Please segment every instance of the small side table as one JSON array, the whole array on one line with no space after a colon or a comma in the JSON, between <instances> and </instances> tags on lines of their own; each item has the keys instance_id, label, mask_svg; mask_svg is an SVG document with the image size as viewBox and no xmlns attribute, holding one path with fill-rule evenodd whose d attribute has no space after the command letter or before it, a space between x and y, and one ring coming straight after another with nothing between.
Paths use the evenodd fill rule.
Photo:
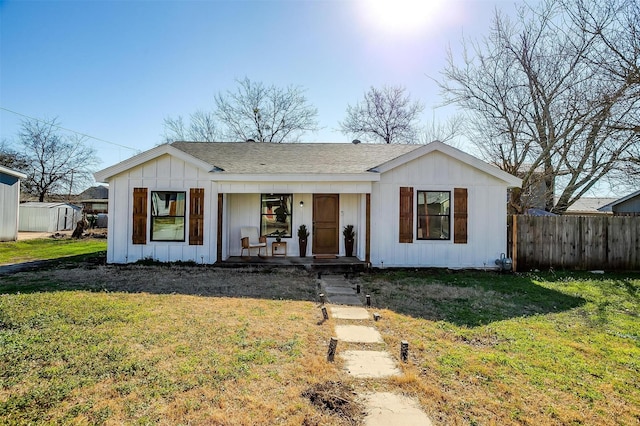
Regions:
<instances>
[{"instance_id":1,"label":"small side table","mask_svg":"<svg viewBox=\"0 0 640 426\"><path fill-rule=\"evenodd\" d=\"M279 256L286 257L287 249L287 243L283 241L279 241L281 242L272 242L272 256Z\"/></svg>"}]
</instances>

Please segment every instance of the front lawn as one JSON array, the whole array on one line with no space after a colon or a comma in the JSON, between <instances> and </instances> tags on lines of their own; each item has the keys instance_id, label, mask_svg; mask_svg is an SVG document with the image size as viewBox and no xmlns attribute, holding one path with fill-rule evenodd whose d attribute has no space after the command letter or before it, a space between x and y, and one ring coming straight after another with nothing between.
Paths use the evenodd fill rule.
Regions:
<instances>
[{"instance_id":1,"label":"front lawn","mask_svg":"<svg viewBox=\"0 0 640 426\"><path fill-rule=\"evenodd\" d=\"M359 418L347 419L325 404L324 411L310 403L309 392L316 384L346 392L334 402L368 390L401 392L417 398L436 425L549 425L631 425L640 423L640 275L538 274L507 275L477 272L381 272L353 279L374 302L370 312L381 312L381 320L373 323L386 342L381 346L393 354L405 375L391 380L355 380L341 370L340 352L350 345L340 343L334 365L325 361L328 340L332 335L336 320L321 321L314 278L298 271L231 271L199 266L81 266L70 263L51 269L0 277L0 419L9 424L41 423L108 424L344 425L358 424ZM400 363L400 341L409 341L409 363Z\"/></svg>"},{"instance_id":2,"label":"front lawn","mask_svg":"<svg viewBox=\"0 0 640 426\"><path fill-rule=\"evenodd\" d=\"M381 311L386 320L378 323L387 344L399 351L401 339L409 341L411 358L405 369L406 377L398 381L404 390L419 397L428 413L435 413L441 424L479 424L631 425L640 423L640 275L594 275L586 273L532 273L513 275L429 272L422 273L390 272L368 277L363 285L376 305L390 308Z\"/></svg>"},{"instance_id":3,"label":"front lawn","mask_svg":"<svg viewBox=\"0 0 640 426\"><path fill-rule=\"evenodd\" d=\"M89 239L52 238L46 239L38 239L10 242L0 242L0 265L52 259L90 254L106 251L107 247L107 239Z\"/></svg>"},{"instance_id":4,"label":"front lawn","mask_svg":"<svg viewBox=\"0 0 640 426\"><path fill-rule=\"evenodd\" d=\"M0 278L0 293L9 288L13 293L0 296L0 419L3 424L148 424L264 425L283 424L298 425L351 424L337 416L317 410L302 394L314 384L338 380L338 371L324 359L324 342L330 339L331 329L318 326L319 313L313 302L182 295L73 290L64 288L83 285L71 269L43 273L31 272ZM272 280L292 279L290 284L315 288L315 283L310 278L275 274L256 276L266 288ZM171 268L146 268L146 281L153 284L153 269L160 274L172 274ZM17 294L21 283L32 292L36 286L42 290L42 278L51 291ZM85 285L92 288L96 283L89 269ZM63 281L71 273L75 278Z\"/></svg>"}]
</instances>

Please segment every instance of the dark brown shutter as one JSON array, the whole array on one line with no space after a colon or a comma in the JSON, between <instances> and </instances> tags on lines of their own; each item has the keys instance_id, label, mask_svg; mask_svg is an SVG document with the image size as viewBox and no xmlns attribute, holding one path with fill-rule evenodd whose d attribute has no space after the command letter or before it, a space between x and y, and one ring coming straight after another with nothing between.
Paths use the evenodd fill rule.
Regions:
<instances>
[{"instance_id":1,"label":"dark brown shutter","mask_svg":"<svg viewBox=\"0 0 640 426\"><path fill-rule=\"evenodd\" d=\"M204 188L190 188L189 229L189 245L203 245L204 221Z\"/></svg>"},{"instance_id":2,"label":"dark brown shutter","mask_svg":"<svg viewBox=\"0 0 640 426\"><path fill-rule=\"evenodd\" d=\"M133 216L132 239L132 244L146 244L147 216L147 188L134 188L133 193Z\"/></svg>"},{"instance_id":3,"label":"dark brown shutter","mask_svg":"<svg viewBox=\"0 0 640 426\"><path fill-rule=\"evenodd\" d=\"M413 187L400 187L399 231L399 243L413 243Z\"/></svg>"},{"instance_id":4,"label":"dark brown shutter","mask_svg":"<svg viewBox=\"0 0 640 426\"><path fill-rule=\"evenodd\" d=\"M454 243L459 244L467 244L467 223L468 213L467 192L467 188L454 188Z\"/></svg>"}]
</instances>

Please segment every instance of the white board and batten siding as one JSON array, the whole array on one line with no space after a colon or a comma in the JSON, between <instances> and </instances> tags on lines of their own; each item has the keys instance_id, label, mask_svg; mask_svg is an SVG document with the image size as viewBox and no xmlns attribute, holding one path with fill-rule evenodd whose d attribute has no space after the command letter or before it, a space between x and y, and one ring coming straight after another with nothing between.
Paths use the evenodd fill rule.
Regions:
<instances>
[{"instance_id":1,"label":"white board and batten siding","mask_svg":"<svg viewBox=\"0 0 640 426\"><path fill-rule=\"evenodd\" d=\"M409 162L382 174L380 182L374 183L371 198L371 262L374 267L434 267L459 268L495 268L494 262L506 249L506 185L504 181L439 152L433 152L428 155ZM452 203L450 211L454 211L454 188L466 188L468 192L467 244L453 244L453 214L451 214L451 240L417 240L416 235L416 191L450 191ZM399 243L399 197L400 187L414 187L414 203L413 243Z\"/></svg>"},{"instance_id":2,"label":"white board and batten siding","mask_svg":"<svg viewBox=\"0 0 640 426\"><path fill-rule=\"evenodd\" d=\"M109 209L108 224L109 228L107 258L107 263L129 263L144 259L151 259L164 262L177 261L193 261L199 263L214 263L216 259L216 250L215 225L217 218L217 190L209 175L204 171L188 164L181 159L165 155L112 177L109 181ZM133 196L134 188L147 188L149 198L152 191L186 191L186 201L185 212L188 217L190 188L204 188L204 219L205 223L203 245L190 245L188 239L188 218L185 221L185 241L174 242L160 241L151 241L149 226L147 226L146 244L133 244L132 234L133 230ZM126 232L121 231L125 228Z\"/></svg>"},{"instance_id":3,"label":"white board and batten siding","mask_svg":"<svg viewBox=\"0 0 640 426\"><path fill-rule=\"evenodd\" d=\"M339 257L344 255L343 227L353 224L356 232L354 255L362 261L366 258L367 197L370 193L370 260L373 267L410 267L495 268L495 261L506 249L506 187L520 185L521 181L466 154L440 143L433 143L410 151L371 169L367 168L358 173L339 175L332 173L288 173L257 174L237 172L218 174L215 153L196 158L172 146L160 146L97 173L97 180L109 182L109 237L107 259L108 263L128 263L147 258L165 262L174 261L191 261L208 264L241 254L240 228L246 226L260 227L261 194L293 194L292 237L288 240L288 256L298 256L297 229L303 223L313 233L313 194L339 194ZM191 188L204 188L203 245L189 245L189 220L185 217L185 242L150 241L150 223L147 222L145 244L133 244L134 231L133 216L134 192L135 188L145 188L148 202L152 191L182 191L186 193L186 214L189 210ZM417 191L448 191L451 195L449 240L417 240ZM411 242L400 243L400 188L413 187L413 237ZM466 243L453 243L455 202L454 191L457 187L466 189L467 201ZM223 197L221 241L221 253L217 253L218 195ZM307 256L313 254L313 235L309 235Z\"/></svg>"}]
</instances>

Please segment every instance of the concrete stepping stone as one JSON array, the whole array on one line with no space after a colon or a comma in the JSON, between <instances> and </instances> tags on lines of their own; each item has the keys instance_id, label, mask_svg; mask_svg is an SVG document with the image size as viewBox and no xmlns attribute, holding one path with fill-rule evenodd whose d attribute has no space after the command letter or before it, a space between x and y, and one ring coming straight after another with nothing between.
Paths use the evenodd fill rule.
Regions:
<instances>
[{"instance_id":1,"label":"concrete stepping stone","mask_svg":"<svg viewBox=\"0 0 640 426\"><path fill-rule=\"evenodd\" d=\"M332 306L329 308L333 318L339 319L356 320L365 320L370 318L369 312L364 308L360 307L342 306Z\"/></svg>"},{"instance_id":2,"label":"concrete stepping stone","mask_svg":"<svg viewBox=\"0 0 640 426\"><path fill-rule=\"evenodd\" d=\"M339 305L362 306L362 302L359 297L354 295L344 294L335 294L325 293L326 297L328 303Z\"/></svg>"},{"instance_id":3,"label":"concrete stepping stone","mask_svg":"<svg viewBox=\"0 0 640 426\"><path fill-rule=\"evenodd\" d=\"M362 302L357 295L356 291L351 283L341 276L323 276L320 280L320 285L323 293L325 294L327 302L334 304L357 306L362 306Z\"/></svg>"},{"instance_id":4,"label":"concrete stepping stone","mask_svg":"<svg viewBox=\"0 0 640 426\"><path fill-rule=\"evenodd\" d=\"M350 287L336 286L324 286L324 292L327 294L353 295L357 293Z\"/></svg>"},{"instance_id":5,"label":"concrete stepping stone","mask_svg":"<svg viewBox=\"0 0 640 426\"><path fill-rule=\"evenodd\" d=\"M350 325L336 325L335 330L338 341L362 343L384 343L381 335L375 328L370 326Z\"/></svg>"},{"instance_id":6,"label":"concrete stepping stone","mask_svg":"<svg viewBox=\"0 0 640 426\"><path fill-rule=\"evenodd\" d=\"M351 288L354 286L350 282L341 275L323 275L320 280L329 285L347 286Z\"/></svg>"},{"instance_id":7,"label":"concrete stepping stone","mask_svg":"<svg viewBox=\"0 0 640 426\"><path fill-rule=\"evenodd\" d=\"M344 369L351 375L358 378L383 378L402 374L397 367L395 362L389 353L385 351L373 351L351 350L339 354L345 361Z\"/></svg>"},{"instance_id":8,"label":"concrete stepping stone","mask_svg":"<svg viewBox=\"0 0 640 426\"><path fill-rule=\"evenodd\" d=\"M364 396L366 409L365 426L385 426L392 425L415 426L432 426L431 420L422 410L416 400L408 397L387 392L365 394Z\"/></svg>"}]
</instances>

